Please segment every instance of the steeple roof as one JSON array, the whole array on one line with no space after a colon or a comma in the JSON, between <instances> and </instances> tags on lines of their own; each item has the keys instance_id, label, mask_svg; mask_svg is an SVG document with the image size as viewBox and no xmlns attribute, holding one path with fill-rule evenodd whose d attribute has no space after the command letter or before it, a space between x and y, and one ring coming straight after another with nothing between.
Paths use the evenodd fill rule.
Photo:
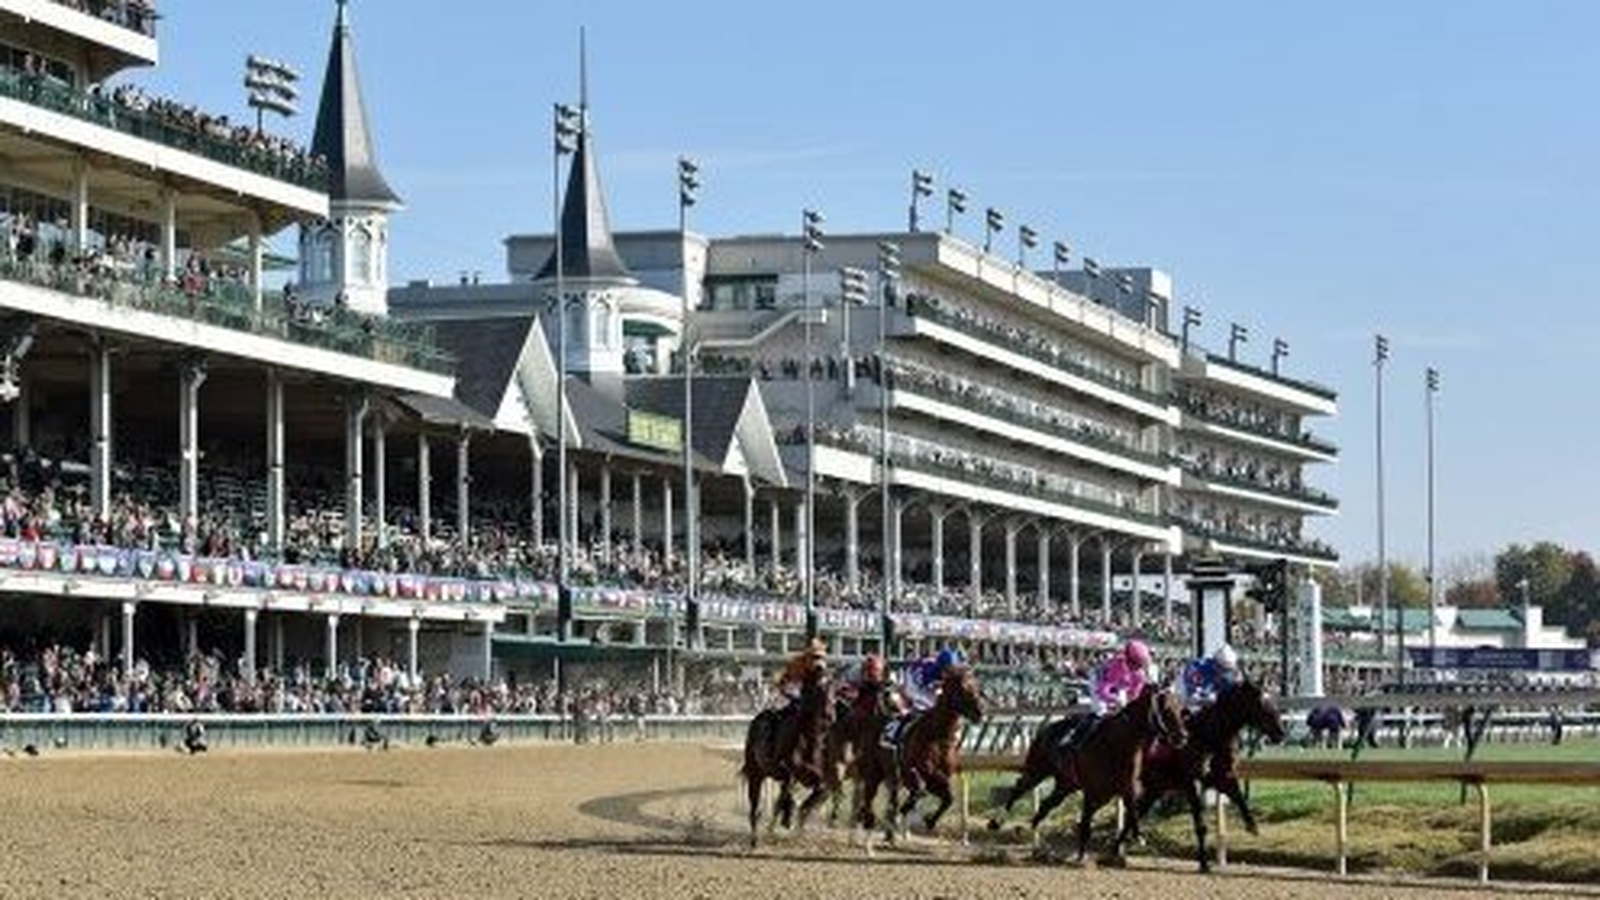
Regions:
<instances>
[{"instance_id":1,"label":"steeple roof","mask_svg":"<svg viewBox=\"0 0 1600 900\"><path fill-rule=\"evenodd\" d=\"M330 172L329 194L331 199L398 206L401 201L389 186L378 168L368 126L348 20L347 0L338 0L338 13L324 78L311 151L326 159Z\"/></svg>"},{"instance_id":2,"label":"steeple roof","mask_svg":"<svg viewBox=\"0 0 1600 900\"><path fill-rule=\"evenodd\" d=\"M598 279L633 279L632 275L616 251L594 155L592 137L586 104L581 111L581 127L569 174L561 217L562 265L564 277ZM555 278L556 257L554 250L536 278L542 280Z\"/></svg>"}]
</instances>

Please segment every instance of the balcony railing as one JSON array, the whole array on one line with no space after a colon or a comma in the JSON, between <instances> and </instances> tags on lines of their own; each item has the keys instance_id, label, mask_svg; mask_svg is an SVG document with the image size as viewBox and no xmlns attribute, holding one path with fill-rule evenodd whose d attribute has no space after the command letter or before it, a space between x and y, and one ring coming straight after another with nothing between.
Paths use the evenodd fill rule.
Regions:
<instances>
[{"instance_id":1,"label":"balcony railing","mask_svg":"<svg viewBox=\"0 0 1600 900\"><path fill-rule=\"evenodd\" d=\"M1109 515L1161 528L1167 524L1165 517L1131 507L1087 497L1042 481L1024 482L937 460L916 456L902 451L890 450L890 463L895 467L953 479L977 486L1027 495L1096 513ZM865 441L828 429L817 429L817 445L875 455L877 450ZM803 431L798 433L799 440L804 441Z\"/></svg>"},{"instance_id":2,"label":"balcony railing","mask_svg":"<svg viewBox=\"0 0 1600 900\"><path fill-rule=\"evenodd\" d=\"M1297 488L1289 486L1275 485L1265 482L1209 470L1195 463L1178 458L1179 465L1186 472L1210 482L1266 494L1300 502L1313 504L1336 510L1339 506L1339 501L1327 493L1303 486Z\"/></svg>"},{"instance_id":3,"label":"balcony railing","mask_svg":"<svg viewBox=\"0 0 1600 900\"><path fill-rule=\"evenodd\" d=\"M149 37L155 37L157 16L153 3L142 0L51 0L57 4L80 11L99 19Z\"/></svg>"},{"instance_id":4,"label":"balcony railing","mask_svg":"<svg viewBox=\"0 0 1600 900\"><path fill-rule=\"evenodd\" d=\"M1032 415L1004 403L979 399L973 411L1041 432L1153 466L1166 466L1169 462L1163 455L1149 452L1087 430L1051 421L1043 417ZM908 393L925 395L937 400L955 402L963 405L974 404L972 395L945 390L932 381L921 379L908 383L903 372L895 372L892 363L889 378L890 391L902 390Z\"/></svg>"},{"instance_id":5,"label":"balcony railing","mask_svg":"<svg viewBox=\"0 0 1600 900\"><path fill-rule=\"evenodd\" d=\"M1287 434L1269 427L1264 427L1204 412L1197 406L1185 403L1182 395L1174 395L1174 399L1186 414L1207 423L1276 441L1297 446L1328 455L1338 455L1339 449L1336 445L1309 432L1304 432L1298 435Z\"/></svg>"},{"instance_id":6,"label":"balcony railing","mask_svg":"<svg viewBox=\"0 0 1600 900\"><path fill-rule=\"evenodd\" d=\"M1334 561L1338 560L1339 556L1336 550L1323 542L1312 539L1268 539L1246 534L1207 527L1189 520L1174 517L1173 520L1186 534L1201 538L1269 552L1287 556L1299 556Z\"/></svg>"},{"instance_id":7,"label":"balcony railing","mask_svg":"<svg viewBox=\"0 0 1600 900\"><path fill-rule=\"evenodd\" d=\"M1275 373L1268 369L1250 365L1218 354L1208 354L1204 357L1208 363L1228 367L1300 390L1330 401L1336 401L1339 395L1335 389L1309 380L1292 378Z\"/></svg>"},{"instance_id":8,"label":"balcony railing","mask_svg":"<svg viewBox=\"0 0 1600 900\"><path fill-rule=\"evenodd\" d=\"M907 297L907 309L912 318L923 318L949 327L1023 355L1045 364L1151 404L1164 407L1170 402L1167 397L1147 390L1136 384L1025 342L1018 342L1005 332L986 327L980 322L966 320L915 294Z\"/></svg>"},{"instance_id":9,"label":"balcony railing","mask_svg":"<svg viewBox=\"0 0 1600 900\"><path fill-rule=\"evenodd\" d=\"M289 309L279 298L268 296L257 311L251 287L215 281L204 290L191 291L131 274L121 278L105 269L92 270L69 264L58 266L36 261L0 259L0 279L30 284L70 294L102 300L114 307L138 309L315 347L362 358L444 374L453 373L455 360L432 344L430 331L420 326L333 309L298 312Z\"/></svg>"},{"instance_id":10,"label":"balcony railing","mask_svg":"<svg viewBox=\"0 0 1600 900\"><path fill-rule=\"evenodd\" d=\"M287 153L259 143L206 132L203 127L181 124L150 111L133 108L106 97L85 92L48 77L11 70L0 70L0 95L132 136L205 157L214 161L319 192L328 190L328 169L321 160L302 153Z\"/></svg>"}]
</instances>

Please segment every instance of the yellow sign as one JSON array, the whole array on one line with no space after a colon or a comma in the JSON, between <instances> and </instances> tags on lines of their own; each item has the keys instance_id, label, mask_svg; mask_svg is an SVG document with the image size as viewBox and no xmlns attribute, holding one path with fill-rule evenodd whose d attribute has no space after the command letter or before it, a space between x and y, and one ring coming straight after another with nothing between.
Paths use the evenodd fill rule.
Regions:
<instances>
[{"instance_id":1,"label":"yellow sign","mask_svg":"<svg viewBox=\"0 0 1600 900\"><path fill-rule=\"evenodd\" d=\"M632 444L653 449L674 452L681 451L683 446L683 432L681 420L675 418L633 410L629 410L627 420L627 441Z\"/></svg>"}]
</instances>

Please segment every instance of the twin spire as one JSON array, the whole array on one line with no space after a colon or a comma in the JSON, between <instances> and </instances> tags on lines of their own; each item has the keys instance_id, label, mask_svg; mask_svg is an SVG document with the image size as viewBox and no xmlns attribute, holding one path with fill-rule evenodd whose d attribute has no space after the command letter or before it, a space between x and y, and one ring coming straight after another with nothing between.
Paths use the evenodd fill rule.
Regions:
<instances>
[{"instance_id":1,"label":"twin spire","mask_svg":"<svg viewBox=\"0 0 1600 900\"><path fill-rule=\"evenodd\" d=\"M562 276L578 279L615 279L632 281L634 277L620 257L615 247L594 155L588 112L586 45L580 29L580 73L579 134L570 169L560 221ZM536 276L536 280L554 279L556 267L556 257L554 251Z\"/></svg>"},{"instance_id":2,"label":"twin spire","mask_svg":"<svg viewBox=\"0 0 1600 900\"><path fill-rule=\"evenodd\" d=\"M367 120L348 21L347 0L338 0L336 22L322 89L311 150L325 159L330 172L328 189L331 200L391 207L401 206L401 200L390 187L378 168Z\"/></svg>"}]
</instances>

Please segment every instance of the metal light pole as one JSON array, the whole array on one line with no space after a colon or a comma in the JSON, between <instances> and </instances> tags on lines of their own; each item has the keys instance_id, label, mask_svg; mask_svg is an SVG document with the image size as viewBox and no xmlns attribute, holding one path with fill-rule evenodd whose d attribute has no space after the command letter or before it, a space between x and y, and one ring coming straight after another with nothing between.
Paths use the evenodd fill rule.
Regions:
<instances>
[{"instance_id":1,"label":"metal light pole","mask_svg":"<svg viewBox=\"0 0 1600 900\"><path fill-rule=\"evenodd\" d=\"M913 170L912 177L912 191L909 209L909 231L915 233L919 231L919 202L921 198L932 196L934 180L933 176L918 170Z\"/></svg>"},{"instance_id":2,"label":"metal light pole","mask_svg":"<svg viewBox=\"0 0 1600 900\"><path fill-rule=\"evenodd\" d=\"M1426 445L1427 459L1427 578L1430 616L1429 629L1429 651L1437 649L1437 631L1436 614L1438 597L1436 583L1435 556L1435 433L1434 426L1435 400L1440 388L1440 373L1436 368L1428 367L1425 376Z\"/></svg>"},{"instance_id":3,"label":"metal light pole","mask_svg":"<svg viewBox=\"0 0 1600 900\"><path fill-rule=\"evenodd\" d=\"M1037 246L1037 232L1031 227L1027 225L1020 225L1018 231L1018 257L1017 264L1019 269L1026 269L1026 255L1028 250Z\"/></svg>"},{"instance_id":4,"label":"metal light pole","mask_svg":"<svg viewBox=\"0 0 1600 900\"><path fill-rule=\"evenodd\" d=\"M1385 516L1383 416L1383 375L1386 361L1389 357L1389 344L1386 337L1380 334L1374 340L1376 475L1377 513L1377 544L1379 576L1378 591L1379 614L1378 643L1380 653L1386 649L1382 616L1387 614L1389 609L1389 587L1386 549ZM1402 677L1398 667L1403 661L1403 627L1402 617L1396 610L1395 623L1397 650L1397 680Z\"/></svg>"},{"instance_id":5,"label":"metal light pole","mask_svg":"<svg viewBox=\"0 0 1600 900\"><path fill-rule=\"evenodd\" d=\"M1084 283L1086 299L1092 302L1098 302L1095 297L1095 286L1098 282L1100 274L1100 267L1096 259L1086 256L1083 260L1083 269L1086 279Z\"/></svg>"},{"instance_id":6,"label":"metal light pole","mask_svg":"<svg viewBox=\"0 0 1600 900\"><path fill-rule=\"evenodd\" d=\"M680 353L683 369L683 387L682 458L684 483L686 575L685 603L691 646L697 646L700 631L699 586L699 548L696 492L697 488L693 470L692 436L693 432L693 377L695 350L690 333L691 321L690 278L688 254L687 212L696 202L700 184L698 164L681 156L678 160L678 203L680 244L684 255L681 282L682 303L680 333Z\"/></svg>"},{"instance_id":7,"label":"metal light pole","mask_svg":"<svg viewBox=\"0 0 1600 900\"><path fill-rule=\"evenodd\" d=\"M1070 263L1071 249L1067 243L1057 240L1053 245L1052 276L1052 281L1055 287L1060 287L1061 278L1060 273L1061 267Z\"/></svg>"},{"instance_id":8,"label":"metal light pole","mask_svg":"<svg viewBox=\"0 0 1600 900\"><path fill-rule=\"evenodd\" d=\"M1247 327L1237 323L1231 323L1228 353L1230 361L1237 361L1237 349L1239 344L1247 343L1249 332Z\"/></svg>"},{"instance_id":9,"label":"metal light pole","mask_svg":"<svg viewBox=\"0 0 1600 900\"><path fill-rule=\"evenodd\" d=\"M818 619L815 601L815 575L816 437L815 381L813 369L815 363L811 317L812 309L810 279L813 256L823 249L822 213L805 208L802 212L802 262L806 397L806 435L807 447L804 554L800 562L803 582L807 640L814 638L818 635Z\"/></svg>"},{"instance_id":10,"label":"metal light pole","mask_svg":"<svg viewBox=\"0 0 1600 900\"><path fill-rule=\"evenodd\" d=\"M952 234L954 218L957 214L964 214L967 210L967 205L968 198L966 193L956 188L951 188L947 190L946 205L946 223L945 234Z\"/></svg>"},{"instance_id":11,"label":"metal light pole","mask_svg":"<svg viewBox=\"0 0 1600 900\"><path fill-rule=\"evenodd\" d=\"M576 153L585 124L582 111L558 102L554 107L553 207L557 345L558 363L558 500L558 640L571 640L570 554L569 541L570 521L568 492L569 488L566 385L568 376L567 327L567 305L564 290L564 247L562 231L560 178L562 157Z\"/></svg>"},{"instance_id":12,"label":"metal light pole","mask_svg":"<svg viewBox=\"0 0 1600 900\"><path fill-rule=\"evenodd\" d=\"M1183 309L1183 317L1181 329L1181 350L1187 355L1189 348L1189 341L1191 329L1200 328L1203 322L1202 311L1196 307L1186 305Z\"/></svg>"},{"instance_id":13,"label":"metal light pole","mask_svg":"<svg viewBox=\"0 0 1600 900\"><path fill-rule=\"evenodd\" d=\"M1271 358L1271 371L1274 376L1280 375L1280 366L1281 360L1289 356L1289 344L1283 339L1279 338L1275 338L1273 342L1273 346Z\"/></svg>"},{"instance_id":14,"label":"metal light pole","mask_svg":"<svg viewBox=\"0 0 1600 900\"><path fill-rule=\"evenodd\" d=\"M894 298L900 277L901 258L899 244L882 240L878 245L879 310L877 347L879 402L879 485L881 503L881 570L882 578L880 602L881 650L885 658L890 654L893 635L894 592L900 571L892 558L890 495L889 404L888 384L889 380L888 360L886 356L888 307Z\"/></svg>"},{"instance_id":15,"label":"metal light pole","mask_svg":"<svg viewBox=\"0 0 1600 900\"><path fill-rule=\"evenodd\" d=\"M1004 229L1004 213L995 208L990 207L985 209L985 238L983 248L986 255L991 252L993 236Z\"/></svg>"}]
</instances>

